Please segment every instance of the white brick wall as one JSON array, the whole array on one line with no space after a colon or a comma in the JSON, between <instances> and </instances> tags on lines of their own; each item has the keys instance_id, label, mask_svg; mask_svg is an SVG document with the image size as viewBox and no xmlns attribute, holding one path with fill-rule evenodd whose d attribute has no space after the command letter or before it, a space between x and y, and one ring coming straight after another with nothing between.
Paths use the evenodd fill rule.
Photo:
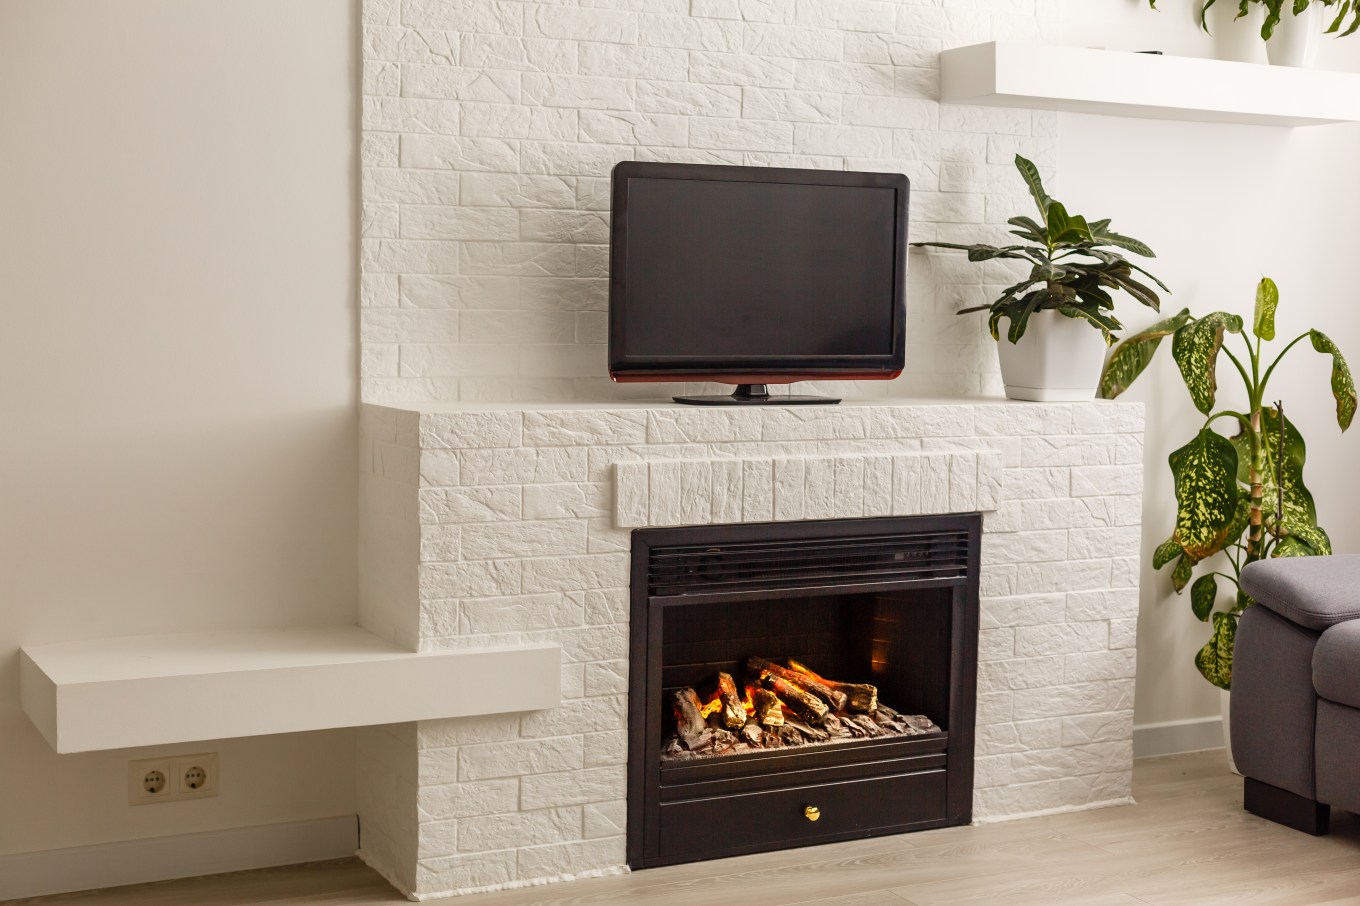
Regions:
<instances>
[{"instance_id":1,"label":"white brick wall","mask_svg":"<svg viewBox=\"0 0 1360 906\"><path fill-rule=\"evenodd\" d=\"M1056 158L1053 113L938 105L936 56L940 48L1003 38L1036 38L1045 0L408 0L364 0L362 184L362 386L365 399L377 401L614 399L660 395L657 385L612 385L605 376L608 179L613 163L626 159L899 171L912 178L912 239L973 239L996 233L1007 218L1031 205L1010 161L1018 150L1051 172ZM854 396L999 391L994 353L980 318L953 316L1008 281L1001 266L977 267L952 256L913 253L909 274L907 372L900 381L847 388Z\"/></svg>"},{"instance_id":2,"label":"white brick wall","mask_svg":"<svg viewBox=\"0 0 1360 906\"><path fill-rule=\"evenodd\" d=\"M1123 800L1130 793L1135 624L1138 606L1136 547L1140 518L1142 410L1138 404L880 403L829 408L712 410L658 405L587 407L441 407L420 413L364 406L364 483L410 481L417 538L395 582L401 599L365 599L365 610L397 625L414 622L422 650L550 640L563 646L562 709L366 730L359 784L378 783L377 792L360 796L366 857L405 890L424 896L619 869L624 860L629 555L631 524L652 523L653 506L681 521L740 521L832 516L841 489L858 488L859 514L984 508L976 817L988 819ZM360 559L391 562L392 543L366 531Z\"/></svg>"}]
</instances>

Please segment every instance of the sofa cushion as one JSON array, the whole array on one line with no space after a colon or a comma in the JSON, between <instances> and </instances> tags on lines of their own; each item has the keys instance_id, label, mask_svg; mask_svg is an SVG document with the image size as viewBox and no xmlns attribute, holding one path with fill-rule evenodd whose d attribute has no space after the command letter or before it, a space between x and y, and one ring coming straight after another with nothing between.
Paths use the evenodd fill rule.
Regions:
<instances>
[{"instance_id":1,"label":"sofa cushion","mask_svg":"<svg viewBox=\"0 0 1360 906\"><path fill-rule=\"evenodd\" d=\"M1314 688L1319 696L1334 702L1360 709L1360 621L1352 621L1332 627L1322 634L1314 650L1312 667Z\"/></svg>"},{"instance_id":2,"label":"sofa cushion","mask_svg":"<svg viewBox=\"0 0 1360 906\"><path fill-rule=\"evenodd\" d=\"M1278 614L1302 626L1320 631L1339 623L1360 618L1360 555L1322 557L1280 558L1248 564L1241 573L1242 589L1258 602Z\"/></svg>"}]
</instances>

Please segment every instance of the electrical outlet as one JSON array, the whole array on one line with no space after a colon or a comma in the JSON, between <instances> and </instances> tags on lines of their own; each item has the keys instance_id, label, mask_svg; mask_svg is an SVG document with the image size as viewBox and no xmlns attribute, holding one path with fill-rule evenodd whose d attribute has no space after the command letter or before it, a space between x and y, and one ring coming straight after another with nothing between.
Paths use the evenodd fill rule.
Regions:
<instances>
[{"instance_id":1,"label":"electrical outlet","mask_svg":"<svg viewBox=\"0 0 1360 906\"><path fill-rule=\"evenodd\" d=\"M197 799L214 797L218 795L219 778L218 757L217 753L201 753L172 758L171 769L176 787L176 799Z\"/></svg>"},{"instance_id":2,"label":"electrical outlet","mask_svg":"<svg viewBox=\"0 0 1360 906\"><path fill-rule=\"evenodd\" d=\"M174 771L170 760L161 758L130 761L128 769L128 789L130 805L139 805L170 801L176 798L177 794Z\"/></svg>"}]
</instances>

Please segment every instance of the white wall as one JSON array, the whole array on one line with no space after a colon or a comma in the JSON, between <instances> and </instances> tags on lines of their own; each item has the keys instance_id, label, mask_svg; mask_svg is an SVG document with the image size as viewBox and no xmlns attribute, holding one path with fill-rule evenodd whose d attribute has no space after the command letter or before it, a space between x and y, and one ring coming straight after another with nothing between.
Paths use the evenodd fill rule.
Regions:
<instances>
[{"instance_id":1,"label":"white wall","mask_svg":"<svg viewBox=\"0 0 1360 906\"><path fill-rule=\"evenodd\" d=\"M338 0L116 0L6 0L0 7L0 333L0 781L0 854L353 813L353 734L349 731L194 744L153 751L220 751L223 789L218 799L133 808L126 806L126 761L150 750L55 756L18 709L17 646L73 638L226 627L345 622L355 619L356 484L355 163L357 10Z\"/></svg>"}]
</instances>

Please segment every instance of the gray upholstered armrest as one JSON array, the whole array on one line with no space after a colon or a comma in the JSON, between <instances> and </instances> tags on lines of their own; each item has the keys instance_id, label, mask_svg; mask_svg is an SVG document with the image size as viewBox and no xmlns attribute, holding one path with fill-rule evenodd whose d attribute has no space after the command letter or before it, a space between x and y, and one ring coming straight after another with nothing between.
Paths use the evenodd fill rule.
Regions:
<instances>
[{"instance_id":1,"label":"gray upholstered armrest","mask_svg":"<svg viewBox=\"0 0 1360 906\"><path fill-rule=\"evenodd\" d=\"M1333 625L1360 617L1360 555L1322 557L1280 558L1248 564L1241 573L1242 589L1258 602L1289 621L1316 631L1322 631Z\"/></svg>"}]
</instances>

